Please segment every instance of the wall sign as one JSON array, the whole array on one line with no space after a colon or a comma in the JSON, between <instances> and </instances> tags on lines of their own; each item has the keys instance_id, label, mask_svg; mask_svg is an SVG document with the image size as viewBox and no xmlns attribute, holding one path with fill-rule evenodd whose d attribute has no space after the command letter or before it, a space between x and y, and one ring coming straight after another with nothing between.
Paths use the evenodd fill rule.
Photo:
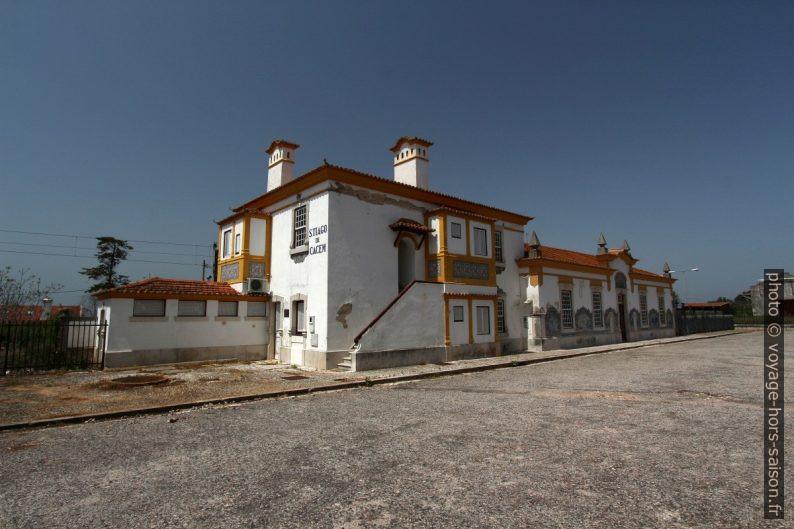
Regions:
<instances>
[{"instance_id":1,"label":"wall sign","mask_svg":"<svg viewBox=\"0 0 794 529\"><path fill-rule=\"evenodd\" d=\"M321 242L321 237L327 234L328 230L327 223L308 230L308 237L310 241L309 255L324 253L327 251L327 242Z\"/></svg>"}]
</instances>

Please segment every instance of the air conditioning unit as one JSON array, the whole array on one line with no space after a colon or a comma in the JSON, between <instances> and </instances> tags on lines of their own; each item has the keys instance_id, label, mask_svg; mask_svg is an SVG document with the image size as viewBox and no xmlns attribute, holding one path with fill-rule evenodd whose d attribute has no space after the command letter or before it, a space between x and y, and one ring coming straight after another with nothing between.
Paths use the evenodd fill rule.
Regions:
<instances>
[{"instance_id":1,"label":"air conditioning unit","mask_svg":"<svg viewBox=\"0 0 794 529\"><path fill-rule=\"evenodd\" d=\"M261 278L247 278L247 294L263 294L267 293L268 289L268 285L266 280Z\"/></svg>"}]
</instances>

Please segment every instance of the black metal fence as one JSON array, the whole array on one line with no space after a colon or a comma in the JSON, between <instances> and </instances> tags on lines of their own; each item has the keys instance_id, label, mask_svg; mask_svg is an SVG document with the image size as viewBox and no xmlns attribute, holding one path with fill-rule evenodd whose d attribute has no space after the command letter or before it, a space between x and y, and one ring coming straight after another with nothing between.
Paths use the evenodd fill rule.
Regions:
<instances>
[{"instance_id":1,"label":"black metal fence","mask_svg":"<svg viewBox=\"0 0 794 529\"><path fill-rule=\"evenodd\" d=\"M0 361L3 367L1 375L20 370L82 369L89 368L102 368L104 363L105 339L107 328L107 322L99 323L92 319L63 319L44 321L0 321Z\"/></svg>"},{"instance_id":2,"label":"black metal fence","mask_svg":"<svg viewBox=\"0 0 794 529\"><path fill-rule=\"evenodd\" d=\"M734 329L734 315L708 311L685 311L680 309L676 311L676 334L680 336L692 334Z\"/></svg>"}]
</instances>

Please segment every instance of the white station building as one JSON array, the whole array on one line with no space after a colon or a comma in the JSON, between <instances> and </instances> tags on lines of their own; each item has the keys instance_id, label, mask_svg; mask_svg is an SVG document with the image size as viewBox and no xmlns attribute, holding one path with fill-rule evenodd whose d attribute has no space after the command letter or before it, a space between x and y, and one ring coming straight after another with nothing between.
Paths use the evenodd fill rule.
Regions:
<instances>
[{"instance_id":1,"label":"white station building","mask_svg":"<svg viewBox=\"0 0 794 529\"><path fill-rule=\"evenodd\" d=\"M106 360L107 366L224 358L268 358L311 368L360 370L625 341L673 335L672 278L637 269L628 248L608 250L602 236L596 256L541 246L535 234L527 245L524 234L531 217L430 190L429 161L432 142L416 137L402 137L393 145L394 177L387 179L326 163L298 177L293 173L298 145L280 139L270 144L267 192L234 209L232 214L219 222L217 271L219 282L153 279L102 292L100 318L109 319ZM152 326L158 326L156 342L136 343Z\"/></svg>"}]
</instances>

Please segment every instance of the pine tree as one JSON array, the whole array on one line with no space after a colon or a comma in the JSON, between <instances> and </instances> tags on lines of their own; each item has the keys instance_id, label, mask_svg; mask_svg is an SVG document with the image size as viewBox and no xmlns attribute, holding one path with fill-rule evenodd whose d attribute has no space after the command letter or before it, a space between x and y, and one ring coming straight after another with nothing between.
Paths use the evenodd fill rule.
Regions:
<instances>
[{"instance_id":1,"label":"pine tree","mask_svg":"<svg viewBox=\"0 0 794 529\"><path fill-rule=\"evenodd\" d=\"M97 266L89 268L83 268L80 273L98 282L91 286L87 291L91 293L112 288L129 283L129 280L127 276L119 274L117 270L121 262L127 258L128 252L134 248L127 241L118 239L111 237L98 237L96 256L99 264Z\"/></svg>"}]
</instances>

